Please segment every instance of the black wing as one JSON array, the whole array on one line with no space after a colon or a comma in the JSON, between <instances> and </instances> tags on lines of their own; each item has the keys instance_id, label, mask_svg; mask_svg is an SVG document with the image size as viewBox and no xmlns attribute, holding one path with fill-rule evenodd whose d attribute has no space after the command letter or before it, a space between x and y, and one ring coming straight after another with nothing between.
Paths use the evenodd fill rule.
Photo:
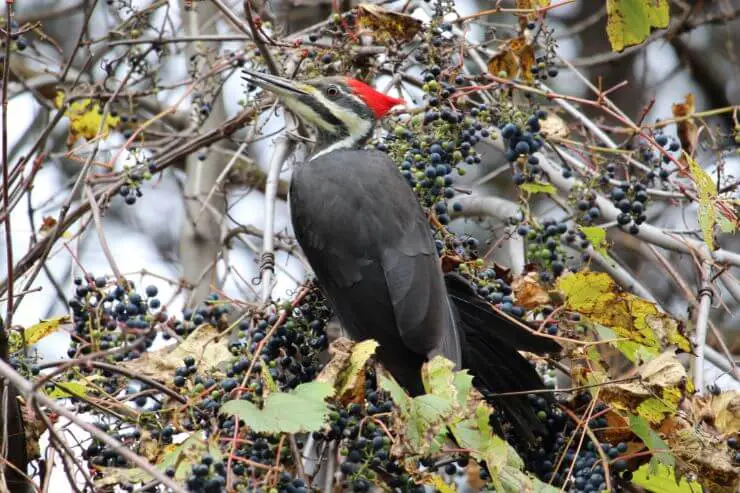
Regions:
<instances>
[{"instance_id":1,"label":"black wing","mask_svg":"<svg viewBox=\"0 0 740 493\"><path fill-rule=\"evenodd\" d=\"M304 164L294 172L290 192L291 214L296 237L342 324L352 338L359 340L374 338L380 343L379 357L396 378L412 392L422 392L419 368L427 356L438 351L459 365L461 361L459 341L456 335L436 250L427 221L413 193L386 154L375 152L335 151Z\"/></svg>"}]
</instances>

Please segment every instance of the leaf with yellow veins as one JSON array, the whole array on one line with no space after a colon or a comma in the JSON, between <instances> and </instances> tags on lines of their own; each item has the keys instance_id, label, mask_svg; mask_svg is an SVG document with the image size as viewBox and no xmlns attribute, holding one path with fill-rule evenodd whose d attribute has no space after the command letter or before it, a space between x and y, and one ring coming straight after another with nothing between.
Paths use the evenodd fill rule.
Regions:
<instances>
[{"instance_id":1,"label":"leaf with yellow veins","mask_svg":"<svg viewBox=\"0 0 740 493\"><path fill-rule=\"evenodd\" d=\"M699 205L697 215L699 224L705 243L710 250L714 250L714 229L717 224L723 233L734 233L737 228L737 217L732 206L718 197L717 186L708 173L688 154L684 152L683 159L688 162L690 175L696 186Z\"/></svg>"},{"instance_id":2,"label":"leaf with yellow veins","mask_svg":"<svg viewBox=\"0 0 740 493\"><path fill-rule=\"evenodd\" d=\"M663 313L653 303L621 290L608 274L585 271L566 275L559 278L557 284L558 289L563 292L566 298L565 304L568 309L579 313L589 321L599 324L610 329L616 337L622 339L617 347L633 362L659 354L667 345L674 345L686 353L692 349L690 343L681 331L681 323Z\"/></svg>"},{"instance_id":3,"label":"leaf with yellow veins","mask_svg":"<svg viewBox=\"0 0 740 493\"><path fill-rule=\"evenodd\" d=\"M103 111L99 103L90 99L84 99L70 103L65 111L65 116L70 119L68 144L70 145L80 138L91 140L99 136L104 139L108 136L110 129L117 127L121 118L108 115L103 122ZM55 98L55 106L60 109L64 106L65 98L64 92L59 91Z\"/></svg>"},{"instance_id":4,"label":"leaf with yellow veins","mask_svg":"<svg viewBox=\"0 0 740 493\"><path fill-rule=\"evenodd\" d=\"M613 51L621 51L627 46L640 44L648 38L652 28L667 28L670 18L668 0L607 0L607 32Z\"/></svg>"}]
</instances>

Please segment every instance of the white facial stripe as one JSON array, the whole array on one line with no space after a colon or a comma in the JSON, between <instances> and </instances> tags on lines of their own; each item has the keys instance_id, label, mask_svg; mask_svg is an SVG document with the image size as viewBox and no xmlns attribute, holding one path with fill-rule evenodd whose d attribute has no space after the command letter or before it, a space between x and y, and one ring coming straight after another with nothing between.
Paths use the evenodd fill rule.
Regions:
<instances>
[{"instance_id":1,"label":"white facial stripe","mask_svg":"<svg viewBox=\"0 0 740 493\"><path fill-rule=\"evenodd\" d=\"M336 127L322 118L313 109L296 98L291 97L287 104L291 110L301 115L309 123L314 126L319 127L329 132L334 133L337 131Z\"/></svg>"},{"instance_id":2,"label":"white facial stripe","mask_svg":"<svg viewBox=\"0 0 740 493\"><path fill-rule=\"evenodd\" d=\"M319 100L336 118L344 123L353 142L357 141L368 134L372 126L372 122L365 119L360 115L337 104L333 101L325 97L321 92L317 91L315 95Z\"/></svg>"}]
</instances>

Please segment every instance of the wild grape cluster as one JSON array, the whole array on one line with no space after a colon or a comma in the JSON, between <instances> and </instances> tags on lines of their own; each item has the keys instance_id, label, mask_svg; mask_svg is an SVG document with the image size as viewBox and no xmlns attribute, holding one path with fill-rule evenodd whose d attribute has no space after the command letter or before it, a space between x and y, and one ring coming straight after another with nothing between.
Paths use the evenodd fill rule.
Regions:
<instances>
[{"instance_id":1,"label":"wild grape cluster","mask_svg":"<svg viewBox=\"0 0 740 493\"><path fill-rule=\"evenodd\" d=\"M639 231L639 225L646 221L647 217L645 213L648 196L646 188L643 184L635 182L624 182L617 186L613 187L610 193L610 197L614 204L621 212L617 218L618 224L627 230L630 234L637 234Z\"/></svg>"},{"instance_id":2,"label":"wild grape cluster","mask_svg":"<svg viewBox=\"0 0 740 493\"><path fill-rule=\"evenodd\" d=\"M549 282L563 273L566 267L566 258L561 239L568 230L567 223L552 220L545 220L540 224L523 224L518 227L517 232L526 239L526 252L528 261L539 266L540 279L544 282Z\"/></svg>"},{"instance_id":3,"label":"wild grape cluster","mask_svg":"<svg viewBox=\"0 0 740 493\"><path fill-rule=\"evenodd\" d=\"M612 491L623 491L621 486L632 479L632 472L637 468L637 463L630 460L627 443L594 442L583 429L556 407L550 407L542 397L530 395L530 401L540 417L546 425L546 432L541 438L540 446L532 449L521 450L527 464L527 468L538 475L542 480L563 488L570 493L584 493L604 491L606 487L604 460L598 450L600 448L608 462ZM607 428L605 415L607 408L604 403L597 403L593 408L592 418L587 422L592 431ZM560 404L571 408L577 413L583 413L591 400L591 395L585 393L577 395L573 402Z\"/></svg>"}]
</instances>

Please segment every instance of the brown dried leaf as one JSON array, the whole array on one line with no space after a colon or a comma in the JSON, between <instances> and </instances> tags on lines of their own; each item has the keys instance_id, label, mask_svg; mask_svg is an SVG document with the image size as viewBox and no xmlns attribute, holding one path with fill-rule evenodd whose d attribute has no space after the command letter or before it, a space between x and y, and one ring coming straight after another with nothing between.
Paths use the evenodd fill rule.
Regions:
<instances>
[{"instance_id":1,"label":"brown dried leaf","mask_svg":"<svg viewBox=\"0 0 740 493\"><path fill-rule=\"evenodd\" d=\"M715 421L715 427L722 433L740 432L740 392L736 391L728 391L712 398L711 407L716 416Z\"/></svg>"},{"instance_id":2,"label":"brown dried leaf","mask_svg":"<svg viewBox=\"0 0 740 493\"><path fill-rule=\"evenodd\" d=\"M568 138L569 132L566 122L558 115L552 112L547 112L546 118L544 120L540 120L541 134L546 137L551 138L553 137L558 138Z\"/></svg>"},{"instance_id":3,"label":"brown dried leaf","mask_svg":"<svg viewBox=\"0 0 740 493\"><path fill-rule=\"evenodd\" d=\"M682 471L689 471L694 473L707 490L716 493L726 493L737 492L740 485L740 467L732 465L732 453L724 440L718 437L707 436L686 422L684 427L667 436L666 440Z\"/></svg>"},{"instance_id":4,"label":"brown dried leaf","mask_svg":"<svg viewBox=\"0 0 740 493\"><path fill-rule=\"evenodd\" d=\"M450 272L455 271L458 266L463 263L463 259L460 256L447 254L442 256L441 260L441 264L443 273L447 273Z\"/></svg>"},{"instance_id":5,"label":"brown dried leaf","mask_svg":"<svg viewBox=\"0 0 740 493\"><path fill-rule=\"evenodd\" d=\"M382 43L391 40L398 42L407 42L414 38L422 29L422 22L414 17L403 13L387 10L372 4L362 4L357 7L357 23L362 28L372 31L378 42Z\"/></svg>"},{"instance_id":6,"label":"brown dried leaf","mask_svg":"<svg viewBox=\"0 0 740 493\"><path fill-rule=\"evenodd\" d=\"M492 75L499 76L502 72L506 72L506 78L513 79L520 79L528 83L532 83L534 79L531 69L535 62L535 55L534 48L524 36L521 36L507 41L500 49L499 53L493 56L488 62L488 70Z\"/></svg>"},{"instance_id":7,"label":"brown dried leaf","mask_svg":"<svg viewBox=\"0 0 740 493\"><path fill-rule=\"evenodd\" d=\"M550 297L547 291L539 283L539 275L534 272L530 272L525 275L517 278L512 282L511 286L516 298L518 304L528 309L534 308L546 304L550 303Z\"/></svg>"},{"instance_id":8,"label":"brown dried leaf","mask_svg":"<svg viewBox=\"0 0 740 493\"><path fill-rule=\"evenodd\" d=\"M146 458L150 463L156 463L160 455L163 450L160 446L158 440L151 437L151 432L147 430L143 430L141 433L141 437L138 449L138 454Z\"/></svg>"},{"instance_id":9,"label":"brown dried leaf","mask_svg":"<svg viewBox=\"0 0 740 493\"><path fill-rule=\"evenodd\" d=\"M685 152L691 156L694 154L698 128L692 117L677 123L677 135ZM690 117L695 111L694 97L692 93L685 94L684 103L674 103L672 106L672 113L674 118L679 118ZM685 159L682 155L681 159L685 164Z\"/></svg>"},{"instance_id":10,"label":"brown dried leaf","mask_svg":"<svg viewBox=\"0 0 740 493\"><path fill-rule=\"evenodd\" d=\"M170 346L157 351L144 353L141 357L133 361L120 363L125 368L138 374L164 382L170 382L175 369L183 365L183 357L192 356L196 359L196 365L199 371L205 373L215 370L223 372L228 363L233 357L229 349L227 336L221 336L218 330L210 325L203 325L194 331L184 340L176 346Z\"/></svg>"},{"instance_id":11,"label":"brown dried leaf","mask_svg":"<svg viewBox=\"0 0 740 493\"><path fill-rule=\"evenodd\" d=\"M517 57L508 45L504 45L499 53L493 56L488 62L488 70L492 75L499 76L504 76L511 79L517 78L519 74L519 65Z\"/></svg>"},{"instance_id":12,"label":"brown dried leaf","mask_svg":"<svg viewBox=\"0 0 740 493\"><path fill-rule=\"evenodd\" d=\"M57 223L56 219L50 216L46 216L42 218L42 223L39 230L42 234L48 233L50 231L55 227Z\"/></svg>"},{"instance_id":13,"label":"brown dried leaf","mask_svg":"<svg viewBox=\"0 0 740 493\"><path fill-rule=\"evenodd\" d=\"M619 411L626 411L643 417L652 423L659 424L667 417L675 413L678 409L679 403L684 396L688 380L686 372L683 366L672 351L667 351L638 368L639 380L632 382L607 385L601 388L601 397Z\"/></svg>"}]
</instances>

